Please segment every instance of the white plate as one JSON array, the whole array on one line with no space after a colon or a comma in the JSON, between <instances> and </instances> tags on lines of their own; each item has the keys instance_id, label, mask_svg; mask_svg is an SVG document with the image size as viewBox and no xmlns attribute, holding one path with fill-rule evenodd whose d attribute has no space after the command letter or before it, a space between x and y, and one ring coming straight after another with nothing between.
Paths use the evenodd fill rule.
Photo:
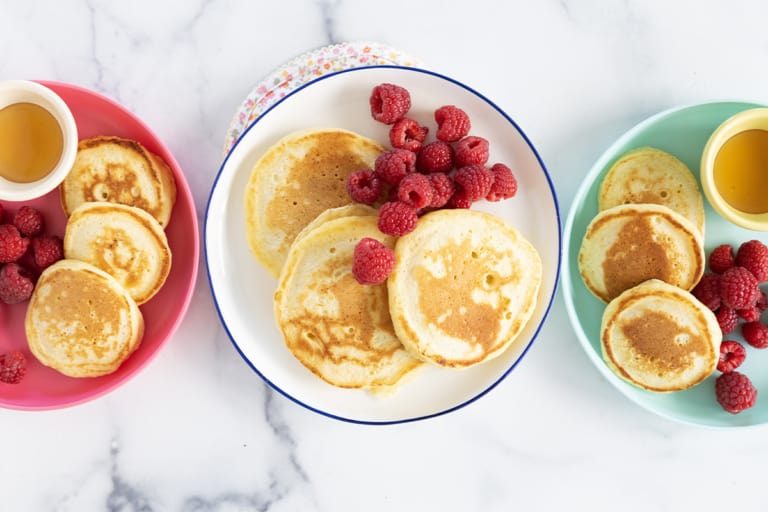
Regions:
<instances>
[{"instance_id":1,"label":"white plate","mask_svg":"<svg viewBox=\"0 0 768 512\"><path fill-rule=\"evenodd\" d=\"M342 420L364 423L392 423L417 420L449 412L473 401L492 389L515 367L533 342L549 310L555 291L561 256L561 236L559 210L554 189L544 165L530 141L512 119L482 95L450 78L419 69L394 66L381 66L352 69L325 76L296 90L259 117L242 136L224 160L210 195L205 222L205 252L211 289L220 317L234 345L251 367L269 384L290 399L316 412ZM273 298L276 282L252 257L245 237L244 192L254 162L276 141L290 132L313 127L337 127L354 131L387 144L388 127L371 119L368 101L372 87L384 82L397 83L410 91L414 107L408 115L435 129L432 114L440 105L453 104L466 110L472 121L472 134L486 137L491 144L490 162L504 162L512 168L519 182L519 192L514 198L497 203L478 203L473 207L498 215L514 225L539 250L543 263L543 280L538 303L533 317L512 347L495 360L458 372L430 366L417 373L392 396L378 397L363 391L336 388L317 378L296 360L286 347L273 317Z\"/></svg>"}]
</instances>

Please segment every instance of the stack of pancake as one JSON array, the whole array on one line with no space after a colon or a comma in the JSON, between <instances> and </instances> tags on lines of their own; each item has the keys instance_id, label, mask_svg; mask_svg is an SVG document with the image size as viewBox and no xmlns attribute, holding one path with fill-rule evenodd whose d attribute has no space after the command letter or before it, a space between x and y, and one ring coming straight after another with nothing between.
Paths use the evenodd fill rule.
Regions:
<instances>
[{"instance_id":1,"label":"stack of pancake","mask_svg":"<svg viewBox=\"0 0 768 512\"><path fill-rule=\"evenodd\" d=\"M71 377L95 377L113 372L139 347L144 331L144 320L139 306L150 300L161 288L170 272L172 256L164 229L169 223L176 196L174 177L167 165L137 142L116 137L97 137L80 142L75 164L60 188L61 203L68 217L63 243L64 259L49 267L41 274L28 306L25 327L30 350L41 363Z\"/></svg>"},{"instance_id":2,"label":"stack of pancake","mask_svg":"<svg viewBox=\"0 0 768 512\"><path fill-rule=\"evenodd\" d=\"M587 288L598 298L607 304L602 320L601 344L603 357L610 368L629 383L653 391L674 391L688 388L707 378L716 367L722 335L714 314L689 293L703 275L705 263L704 248L704 214L703 199L696 179L685 164L672 155L656 148L644 147L626 153L615 162L603 178L598 196L599 211L587 228L578 257L580 273Z\"/></svg>"},{"instance_id":3,"label":"stack of pancake","mask_svg":"<svg viewBox=\"0 0 768 512\"><path fill-rule=\"evenodd\" d=\"M274 300L275 319L288 349L308 370L334 386L390 393L427 363L444 368L467 368L498 356L511 345L531 317L538 298L542 267L538 253L514 228L490 214L466 210L440 210L422 215L414 231L398 239L382 234L377 227L377 209L353 203L345 191L346 177L354 171L371 167L383 148L373 141L347 131L333 130L308 130L288 135L272 147L253 167L245 198L246 234L256 259L278 279ZM396 267L386 282L376 285L360 285L351 273L355 245L364 237L375 238L395 251Z\"/></svg>"}]
</instances>

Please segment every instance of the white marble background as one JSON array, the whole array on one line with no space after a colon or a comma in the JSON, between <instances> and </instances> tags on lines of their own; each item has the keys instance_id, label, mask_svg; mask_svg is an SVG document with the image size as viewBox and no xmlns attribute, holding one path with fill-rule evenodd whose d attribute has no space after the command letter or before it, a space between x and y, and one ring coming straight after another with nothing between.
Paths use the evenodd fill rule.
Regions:
<instances>
[{"instance_id":1,"label":"white marble background","mask_svg":"<svg viewBox=\"0 0 768 512\"><path fill-rule=\"evenodd\" d=\"M581 350L558 296L546 326L522 365L487 397L453 414L418 423L372 428L337 422L309 412L268 389L236 353L218 322L203 266L188 317L161 354L135 379L102 399L70 409L37 413L0 410L0 511L202 511L578 510L768 510L765 482L768 436L765 428L720 432L684 426L655 416L633 404L606 383ZM648 115L678 104L717 99L741 99L768 102L768 4L757 0L674 2L661 0L423 1L282 0L278 2L208 0L155 2L0 0L0 79L33 78L67 81L110 95L138 114L166 141L184 169L201 215L219 163L221 143L231 116L252 85L281 63L309 49L344 40L369 40L390 44L489 96L515 118L541 152L561 198L563 219L582 176L612 140Z\"/></svg>"}]
</instances>

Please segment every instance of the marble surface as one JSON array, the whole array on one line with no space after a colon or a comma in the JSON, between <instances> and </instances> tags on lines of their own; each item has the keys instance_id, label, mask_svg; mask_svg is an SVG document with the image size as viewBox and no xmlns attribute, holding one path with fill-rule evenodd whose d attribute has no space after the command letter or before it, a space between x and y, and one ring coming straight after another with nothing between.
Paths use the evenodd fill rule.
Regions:
<instances>
[{"instance_id":1,"label":"marble surface","mask_svg":"<svg viewBox=\"0 0 768 512\"><path fill-rule=\"evenodd\" d=\"M0 409L0 509L4 511L218 511L561 510L567 508L600 510L767 509L763 472L768 446L765 428L719 431L686 426L656 416L636 406L606 383L582 350L570 326L561 295L557 297L546 326L521 365L489 395L462 410L426 421L385 427L362 426L335 421L305 410L268 388L235 352L215 313L203 263L188 316L161 354L131 382L99 399L70 409L31 413ZM768 67L764 66L768 35L763 26L768 4L755 0L730 2L598 1L424 1L355 2L338 0L113 2L1 0L0 5L0 79L27 78L59 80L87 87L116 99L143 118L170 147L187 175L201 221L231 115L254 84L277 66L303 52L337 41L368 40L389 44L422 60L428 67L472 85L513 116L539 150L554 180L564 217L582 177L613 139L649 115L675 105L722 99L740 99L768 103Z\"/></svg>"}]
</instances>

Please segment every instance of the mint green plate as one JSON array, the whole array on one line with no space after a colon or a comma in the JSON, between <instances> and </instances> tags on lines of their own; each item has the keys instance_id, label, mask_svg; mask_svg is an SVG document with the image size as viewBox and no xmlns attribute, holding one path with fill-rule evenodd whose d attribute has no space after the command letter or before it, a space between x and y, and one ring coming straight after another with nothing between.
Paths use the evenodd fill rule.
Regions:
<instances>
[{"instance_id":1,"label":"mint green plate","mask_svg":"<svg viewBox=\"0 0 768 512\"><path fill-rule=\"evenodd\" d=\"M568 215L564 230L564 247L565 263L563 267L562 284L568 314L578 337L587 354L605 378L627 397L644 408L667 418L689 424L718 428L754 426L768 422L768 350L758 350L744 344L747 350L747 358L739 370L749 376L759 392L755 406L736 415L725 412L715 400L714 383L719 371L697 386L685 391L665 394L649 392L635 387L618 378L602 360L599 340L601 319L605 305L591 294L584 285L578 270L578 252L588 224L597 213L597 193L603 176L618 157L627 151L642 146L653 146L673 154L685 163L698 178L700 156L708 138L718 125L737 112L762 105L739 102L717 102L679 107L664 111L649 118L632 128L614 143L594 164L577 193ZM705 250L707 254L719 244L730 243L736 248L742 242L756 238L768 244L768 233L745 230L729 223L714 211L705 199L706 217ZM744 342L738 332L726 337Z\"/></svg>"}]
</instances>

